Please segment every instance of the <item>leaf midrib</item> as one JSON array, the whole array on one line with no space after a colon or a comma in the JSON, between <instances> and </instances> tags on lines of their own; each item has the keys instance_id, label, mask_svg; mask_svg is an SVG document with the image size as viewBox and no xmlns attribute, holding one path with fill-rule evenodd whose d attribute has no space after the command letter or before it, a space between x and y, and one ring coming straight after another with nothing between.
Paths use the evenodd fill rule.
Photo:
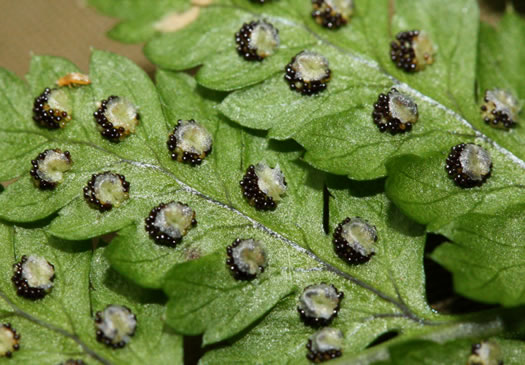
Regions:
<instances>
[{"instance_id":1,"label":"leaf midrib","mask_svg":"<svg viewBox=\"0 0 525 365\"><path fill-rule=\"evenodd\" d=\"M55 141L67 144L76 144L90 147L119 159L118 163L126 163L141 168L146 168L158 171L173 179L184 191L190 194L195 195L212 204L227 210L241 217L246 220L254 227L286 244L295 250L306 255L323 266L328 271L361 287L373 293L382 299L392 304L400 309L406 318L419 322L426 322L420 318L403 302L388 295L359 279L337 268L324 260L311 251L305 248L275 231L230 205L221 202L195 189L181 180L164 166L157 160L158 165L138 161L124 158L113 152L91 142L65 139L58 141L48 136L32 131L26 132L42 135L50 141Z\"/></svg>"}]
</instances>

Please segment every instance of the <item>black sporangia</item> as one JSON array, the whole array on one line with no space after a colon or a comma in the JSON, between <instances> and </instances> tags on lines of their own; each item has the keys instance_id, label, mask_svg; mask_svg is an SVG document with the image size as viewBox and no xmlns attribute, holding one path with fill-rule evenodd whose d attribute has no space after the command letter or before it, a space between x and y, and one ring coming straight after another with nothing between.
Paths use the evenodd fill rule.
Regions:
<instances>
[{"instance_id":1,"label":"black sporangia","mask_svg":"<svg viewBox=\"0 0 525 365\"><path fill-rule=\"evenodd\" d=\"M243 178L240 182L241 189L244 197L248 200L249 204L260 210L272 210L276 208L277 204L285 193L287 188L287 184L283 174L278 165L273 169L264 163L258 163L256 166L252 165L249 166Z\"/></svg>"},{"instance_id":2,"label":"black sporangia","mask_svg":"<svg viewBox=\"0 0 525 365\"><path fill-rule=\"evenodd\" d=\"M38 155L35 159L31 161L32 167L30 173L36 186L42 190L49 189L49 190L54 189L57 185L63 181L63 173L71 169L72 163L71 154L67 151L63 152L59 149L48 149Z\"/></svg>"},{"instance_id":3,"label":"black sporangia","mask_svg":"<svg viewBox=\"0 0 525 365\"><path fill-rule=\"evenodd\" d=\"M280 42L279 38L278 31L273 25L265 21L259 20L261 21L253 21L249 23L245 23L235 35L235 39L237 46L236 48L240 56L249 61L261 61L265 58L273 54L278 47Z\"/></svg>"},{"instance_id":4,"label":"black sporangia","mask_svg":"<svg viewBox=\"0 0 525 365\"><path fill-rule=\"evenodd\" d=\"M239 239L239 238L234 241L232 245L228 246L226 251L228 256L226 263L235 279L240 280L252 280L260 273L264 272L267 261L267 257L266 252L261 243L253 239Z\"/></svg>"},{"instance_id":5,"label":"black sporangia","mask_svg":"<svg viewBox=\"0 0 525 365\"><path fill-rule=\"evenodd\" d=\"M205 127L204 127L191 118L190 120L179 120L173 131L169 136L167 143L168 148L171 153L171 158L180 162L188 163L193 166L200 165L206 156L211 152L212 146L212 137Z\"/></svg>"},{"instance_id":6,"label":"black sporangia","mask_svg":"<svg viewBox=\"0 0 525 365\"><path fill-rule=\"evenodd\" d=\"M492 127L496 128L507 129L515 127L517 125L518 117L521 107L519 101L510 93L501 89L492 89L490 90L486 90L484 97L484 103L481 107L481 114L484 121Z\"/></svg>"},{"instance_id":7,"label":"black sporangia","mask_svg":"<svg viewBox=\"0 0 525 365\"><path fill-rule=\"evenodd\" d=\"M101 212L110 210L114 207L120 206L123 202L129 198L129 192L130 184L126 181L124 176L108 171L98 174L94 174L83 189L85 200L92 206L96 208Z\"/></svg>"},{"instance_id":8,"label":"black sporangia","mask_svg":"<svg viewBox=\"0 0 525 365\"><path fill-rule=\"evenodd\" d=\"M354 4L353 0L312 0L313 10L311 14L315 21L319 24L329 29L336 29L346 24L354 11Z\"/></svg>"},{"instance_id":9,"label":"black sporangia","mask_svg":"<svg viewBox=\"0 0 525 365\"><path fill-rule=\"evenodd\" d=\"M467 365L504 365L503 356L500 347L497 343L490 341L483 341L473 345L471 350L471 354L468 359Z\"/></svg>"},{"instance_id":10,"label":"black sporangia","mask_svg":"<svg viewBox=\"0 0 525 365\"><path fill-rule=\"evenodd\" d=\"M343 334L339 329L325 327L312 335L308 341L306 346L308 351L307 358L314 363L318 363L327 361L342 356Z\"/></svg>"},{"instance_id":11,"label":"black sporangia","mask_svg":"<svg viewBox=\"0 0 525 365\"><path fill-rule=\"evenodd\" d=\"M172 202L166 203L162 203L152 209L145 221L145 230L154 241L159 244L174 247L186 235L188 230L197 224L195 217L195 212L187 205L180 202Z\"/></svg>"},{"instance_id":12,"label":"black sporangia","mask_svg":"<svg viewBox=\"0 0 525 365\"><path fill-rule=\"evenodd\" d=\"M103 137L113 142L119 142L132 133L134 133L140 119L136 106L124 98L116 96L110 96L109 98L100 102L100 106L93 114L100 132Z\"/></svg>"},{"instance_id":13,"label":"black sporangia","mask_svg":"<svg viewBox=\"0 0 525 365\"><path fill-rule=\"evenodd\" d=\"M490 156L485 149L477 145L469 143L463 143L452 147L452 148L447 158L445 168L450 178L454 179L455 183L462 188L471 188L476 186L480 186L491 176L492 162Z\"/></svg>"},{"instance_id":14,"label":"black sporangia","mask_svg":"<svg viewBox=\"0 0 525 365\"><path fill-rule=\"evenodd\" d=\"M52 89L46 88L43 93L36 98L33 105L33 120L40 125L49 129L53 129L64 128L71 119L71 114L72 110L70 97L65 91L59 88Z\"/></svg>"},{"instance_id":15,"label":"black sporangia","mask_svg":"<svg viewBox=\"0 0 525 365\"><path fill-rule=\"evenodd\" d=\"M417 104L408 96L400 92L397 89L393 88L386 94L380 94L374 106L374 109L372 114L374 123L376 124L381 132L387 131L393 135L398 133L402 133L410 131L412 127L418 120L418 111Z\"/></svg>"},{"instance_id":16,"label":"black sporangia","mask_svg":"<svg viewBox=\"0 0 525 365\"><path fill-rule=\"evenodd\" d=\"M377 232L375 227L359 217L351 218L346 217L334 230L333 239L334 250L339 257L348 263L353 265L362 264L368 262L375 253L375 245L377 241Z\"/></svg>"},{"instance_id":17,"label":"black sporangia","mask_svg":"<svg viewBox=\"0 0 525 365\"><path fill-rule=\"evenodd\" d=\"M302 51L292 58L291 62L286 65L284 78L289 84L290 89L294 90L303 94L304 95L311 95L316 94L326 89L327 84L330 80L331 74L328 61L325 57L315 52L309 51Z\"/></svg>"},{"instance_id":18,"label":"black sporangia","mask_svg":"<svg viewBox=\"0 0 525 365\"><path fill-rule=\"evenodd\" d=\"M20 347L20 340L21 336L17 332L11 325L10 323L0 324L0 357L4 357L11 358L14 351L18 351Z\"/></svg>"},{"instance_id":19,"label":"black sporangia","mask_svg":"<svg viewBox=\"0 0 525 365\"><path fill-rule=\"evenodd\" d=\"M41 256L32 255L28 256L25 255L21 257L21 261L13 265L13 275L11 279L16 289L18 295L27 299L36 300L44 298L51 290L54 284L55 274L54 266Z\"/></svg>"},{"instance_id":20,"label":"black sporangia","mask_svg":"<svg viewBox=\"0 0 525 365\"><path fill-rule=\"evenodd\" d=\"M402 69L407 72L421 71L428 65L432 64L434 61L435 48L426 33L418 30L399 32L395 40L391 42L391 49L390 54L391 60L395 63L397 67Z\"/></svg>"},{"instance_id":21,"label":"black sporangia","mask_svg":"<svg viewBox=\"0 0 525 365\"><path fill-rule=\"evenodd\" d=\"M339 292L333 285L329 285L325 283L318 284L307 286L300 295L299 302L297 309L304 323L314 327L329 325L337 315L340 307L341 300L344 296L344 292Z\"/></svg>"},{"instance_id":22,"label":"black sporangia","mask_svg":"<svg viewBox=\"0 0 525 365\"><path fill-rule=\"evenodd\" d=\"M122 348L128 343L134 335L137 327L137 318L128 307L117 305L109 305L102 311L98 311L95 316L95 328L97 341L115 349Z\"/></svg>"}]
</instances>

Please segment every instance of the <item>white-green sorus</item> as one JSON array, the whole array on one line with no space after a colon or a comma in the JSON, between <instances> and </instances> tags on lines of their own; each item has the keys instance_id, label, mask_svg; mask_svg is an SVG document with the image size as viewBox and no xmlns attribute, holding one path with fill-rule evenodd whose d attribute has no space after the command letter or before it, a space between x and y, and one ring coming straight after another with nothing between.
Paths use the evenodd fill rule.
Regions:
<instances>
[{"instance_id":1,"label":"white-green sorus","mask_svg":"<svg viewBox=\"0 0 525 365\"><path fill-rule=\"evenodd\" d=\"M109 204L115 207L120 206L129 196L119 176L109 172L96 176L93 186L94 192L95 197L103 204Z\"/></svg>"},{"instance_id":2,"label":"white-green sorus","mask_svg":"<svg viewBox=\"0 0 525 365\"><path fill-rule=\"evenodd\" d=\"M153 223L152 224L160 231L173 239L178 240L184 236L193 223L194 211L186 205L176 202L172 202L168 204L158 212Z\"/></svg>"},{"instance_id":3,"label":"white-green sorus","mask_svg":"<svg viewBox=\"0 0 525 365\"><path fill-rule=\"evenodd\" d=\"M126 344L130 342L131 338L134 334L137 326L137 322L136 318L128 308L117 305L112 305L107 307L102 311L97 313L97 317L100 318L100 321L96 321L95 326L102 333L105 338L110 340L111 344L115 345L120 344Z\"/></svg>"},{"instance_id":4,"label":"white-green sorus","mask_svg":"<svg viewBox=\"0 0 525 365\"><path fill-rule=\"evenodd\" d=\"M278 164L273 169L264 163L258 163L255 167L255 174L257 175L258 181L257 183L259 188L263 193L272 198L275 202L279 202L281 200L287 189L284 176Z\"/></svg>"},{"instance_id":5,"label":"white-green sorus","mask_svg":"<svg viewBox=\"0 0 525 365\"><path fill-rule=\"evenodd\" d=\"M400 92L393 88L388 94L389 100L388 105L391 117L397 119L404 124L409 123L413 124L417 122L418 118L418 109L416 103L407 95Z\"/></svg>"},{"instance_id":6,"label":"white-green sorus","mask_svg":"<svg viewBox=\"0 0 525 365\"><path fill-rule=\"evenodd\" d=\"M26 280L29 287L33 288L37 288L45 290L50 290L53 286L53 280L55 273L54 267L43 257L34 255L31 255L27 257L27 259L22 265L22 278Z\"/></svg>"},{"instance_id":7,"label":"white-green sorus","mask_svg":"<svg viewBox=\"0 0 525 365\"><path fill-rule=\"evenodd\" d=\"M369 256L375 252L375 242L377 239L377 234L375 228L360 218L352 218L349 222L342 225L341 235L354 250L364 256Z\"/></svg>"},{"instance_id":8,"label":"white-green sorus","mask_svg":"<svg viewBox=\"0 0 525 365\"><path fill-rule=\"evenodd\" d=\"M297 79L301 79L305 82L319 81L325 78L329 75L329 63L327 59L323 56L315 52L311 51L303 51L296 55L293 63L292 64L292 68L295 70Z\"/></svg>"},{"instance_id":9,"label":"white-green sorus","mask_svg":"<svg viewBox=\"0 0 525 365\"><path fill-rule=\"evenodd\" d=\"M490 156L487 151L483 148L477 145L473 144L466 144L462 151L460 152L459 159L462 169L463 173L467 175L471 179L475 181L482 181L485 176L490 173L491 169L492 163Z\"/></svg>"},{"instance_id":10,"label":"white-green sorus","mask_svg":"<svg viewBox=\"0 0 525 365\"><path fill-rule=\"evenodd\" d=\"M240 272L249 276L256 276L266 264L267 260L266 253L261 243L252 239L248 239L246 240L242 240L236 245L232 249L231 257L234 263Z\"/></svg>"},{"instance_id":11,"label":"white-green sorus","mask_svg":"<svg viewBox=\"0 0 525 365\"><path fill-rule=\"evenodd\" d=\"M514 95L507 91L502 89L490 89L485 92L484 101L482 108L482 118L493 127L506 128L513 126L514 123L517 123L521 109L521 104L514 96ZM502 114L509 120L507 121L501 120L502 116Z\"/></svg>"},{"instance_id":12,"label":"white-green sorus","mask_svg":"<svg viewBox=\"0 0 525 365\"><path fill-rule=\"evenodd\" d=\"M212 136L205 127L194 121L188 121L184 120L179 122L180 124L174 129L174 136L176 140L176 148L180 154L185 152L195 154L204 159L205 154L210 151L212 144Z\"/></svg>"},{"instance_id":13,"label":"white-green sorus","mask_svg":"<svg viewBox=\"0 0 525 365\"><path fill-rule=\"evenodd\" d=\"M128 135L135 132L137 126L139 122L137 116L138 116L137 107L126 99L121 97L111 99L107 102L106 109L104 113L107 120L112 123L114 128L118 129L123 127L124 131L121 135Z\"/></svg>"},{"instance_id":14,"label":"white-green sorus","mask_svg":"<svg viewBox=\"0 0 525 365\"><path fill-rule=\"evenodd\" d=\"M418 35L415 38L412 43L412 48L413 48L416 60L416 70L421 70L434 62L434 55L436 51L435 47L425 31L420 31Z\"/></svg>"},{"instance_id":15,"label":"white-green sorus","mask_svg":"<svg viewBox=\"0 0 525 365\"><path fill-rule=\"evenodd\" d=\"M71 159L67 157L64 153L53 150L47 150L43 159L36 159L37 167L36 173L41 180L54 184L59 183L63 181L63 173L71 169Z\"/></svg>"},{"instance_id":16,"label":"white-green sorus","mask_svg":"<svg viewBox=\"0 0 525 365\"><path fill-rule=\"evenodd\" d=\"M311 342L311 351L315 353L321 353L331 351L339 351L342 349L343 341L343 336L342 332L338 329L333 328L329 327L326 327L314 333L310 338Z\"/></svg>"},{"instance_id":17,"label":"white-green sorus","mask_svg":"<svg viewBox=\"0 0 525 365\"><path fill-rule=\"evenodd\" d=\"M70 116L72 112L72 102L70 97L68 93L63 89L59 88L57 89L52 89L48 96L48 102L49 108L54 110L58 110L62 112L66 112Z\"/></svg>"},{"instance_id":18,"label":"white-green sorus","mask_svg":"<svg viewBox=\"0 0 525 365\"><path fill-rule=\"evenodd\" d=\"M340 296L334 286L323 283L315 285L311 285L305 288L300 297L298 308L305 317L315 319L321 319L327 321L331 319L339 306Z\"/></svg>"},{"instance_id":19,"label":"white-green sorus","mask_svg":"<svg viewBox=\"0 0 525 365\"><path fill-rule=\"evenodd\" d=\"M264 58L272 55L279 46L280 42L279 36L277 31L271 24L261 21L256 23L250 35L248 44L250 48L255 50L258 56Z\"/></svg>"}]
</instances>

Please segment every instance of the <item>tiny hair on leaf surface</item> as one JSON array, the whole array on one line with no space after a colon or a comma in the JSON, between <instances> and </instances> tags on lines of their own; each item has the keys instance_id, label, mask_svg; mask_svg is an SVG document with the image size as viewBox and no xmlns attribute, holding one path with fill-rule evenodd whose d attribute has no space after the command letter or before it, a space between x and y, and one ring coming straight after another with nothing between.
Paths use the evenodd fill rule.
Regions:
<instances>
[{"instance_id":1,"label":"tiny hair on leaf surface","mask_svg":"<svg viewBox=\"0 0 525 365\"><path fill-rule=\"evenodd\" d=\"M147 361L162 362L175 360L182 361L182 338L165 329L161 317L164 312L163 298L156 293L136 287L111 269L103 254L104 248L99 248L92 252L90 241L72 242L50 237L41 229L27 229L14 226L8 226L2 223L0 227L0 240L2 244L2 259L0 263L4 277L0 286L0 308L4 317L3 322L9 322L20 336L19 342L20 346L19 350L12 353L9 364L27 364L35 361L35 353L40 353L37 363L53 365L64 362L72 357L90 364L141 364ZM16 290L10 279L13 263L23 255L38 255L53 263L55 270L54 289L43 298L36 300L30 300L16 295ZM96 341L93 311L101 310L108 304L126 305L137 315L139 326L137 331L125 348L116 351Z\"/></svg>"}]
</instances>

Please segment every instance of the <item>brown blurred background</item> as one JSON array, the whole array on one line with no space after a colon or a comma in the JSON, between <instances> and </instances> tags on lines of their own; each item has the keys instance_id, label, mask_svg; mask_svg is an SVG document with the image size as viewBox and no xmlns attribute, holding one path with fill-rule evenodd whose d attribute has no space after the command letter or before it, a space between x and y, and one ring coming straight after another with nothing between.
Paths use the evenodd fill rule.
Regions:
<instances>
[{"instance_id":1,"label":"brown blurred background","mask_svg":"<svg viewBox=\"0 0 525 365\"><path fill-rule=\"evenodd\" d=\"M87 72L90 51L91 47L112 51L129 57L151 74L155 67L142 55L142 45L125 45L108 39L105 34L118 20L99 14L87 6L84 0L0 0L0 67L4 67L22 76L27 72L31 53L40 54L49 54L66 57L78 65L83 71ZM481 6L483 19L494 23L505 7L505 0L479 0ZM525 0L514 0L515 8L521 11L525 11Z\"/></svg>"},{"instance_id":2,"label":"brown blurred background","mask_svg":"<svg viewBox=\"0 0 525 365\"><path fill-rule=\"evenodd\" d=\"M150 73L155 67L142 55L142 45L128 45L119 43L106 37L106 32L112 28L119 20L104 16L87 6L85 1L79 0L0 0L0 66L9 69L22 77L28 70L31 53L38 54L48 54L65 57L74 62L83 71L87 73L91 47L115 52L129 57Z\"/></svg>"}]
</instances>

